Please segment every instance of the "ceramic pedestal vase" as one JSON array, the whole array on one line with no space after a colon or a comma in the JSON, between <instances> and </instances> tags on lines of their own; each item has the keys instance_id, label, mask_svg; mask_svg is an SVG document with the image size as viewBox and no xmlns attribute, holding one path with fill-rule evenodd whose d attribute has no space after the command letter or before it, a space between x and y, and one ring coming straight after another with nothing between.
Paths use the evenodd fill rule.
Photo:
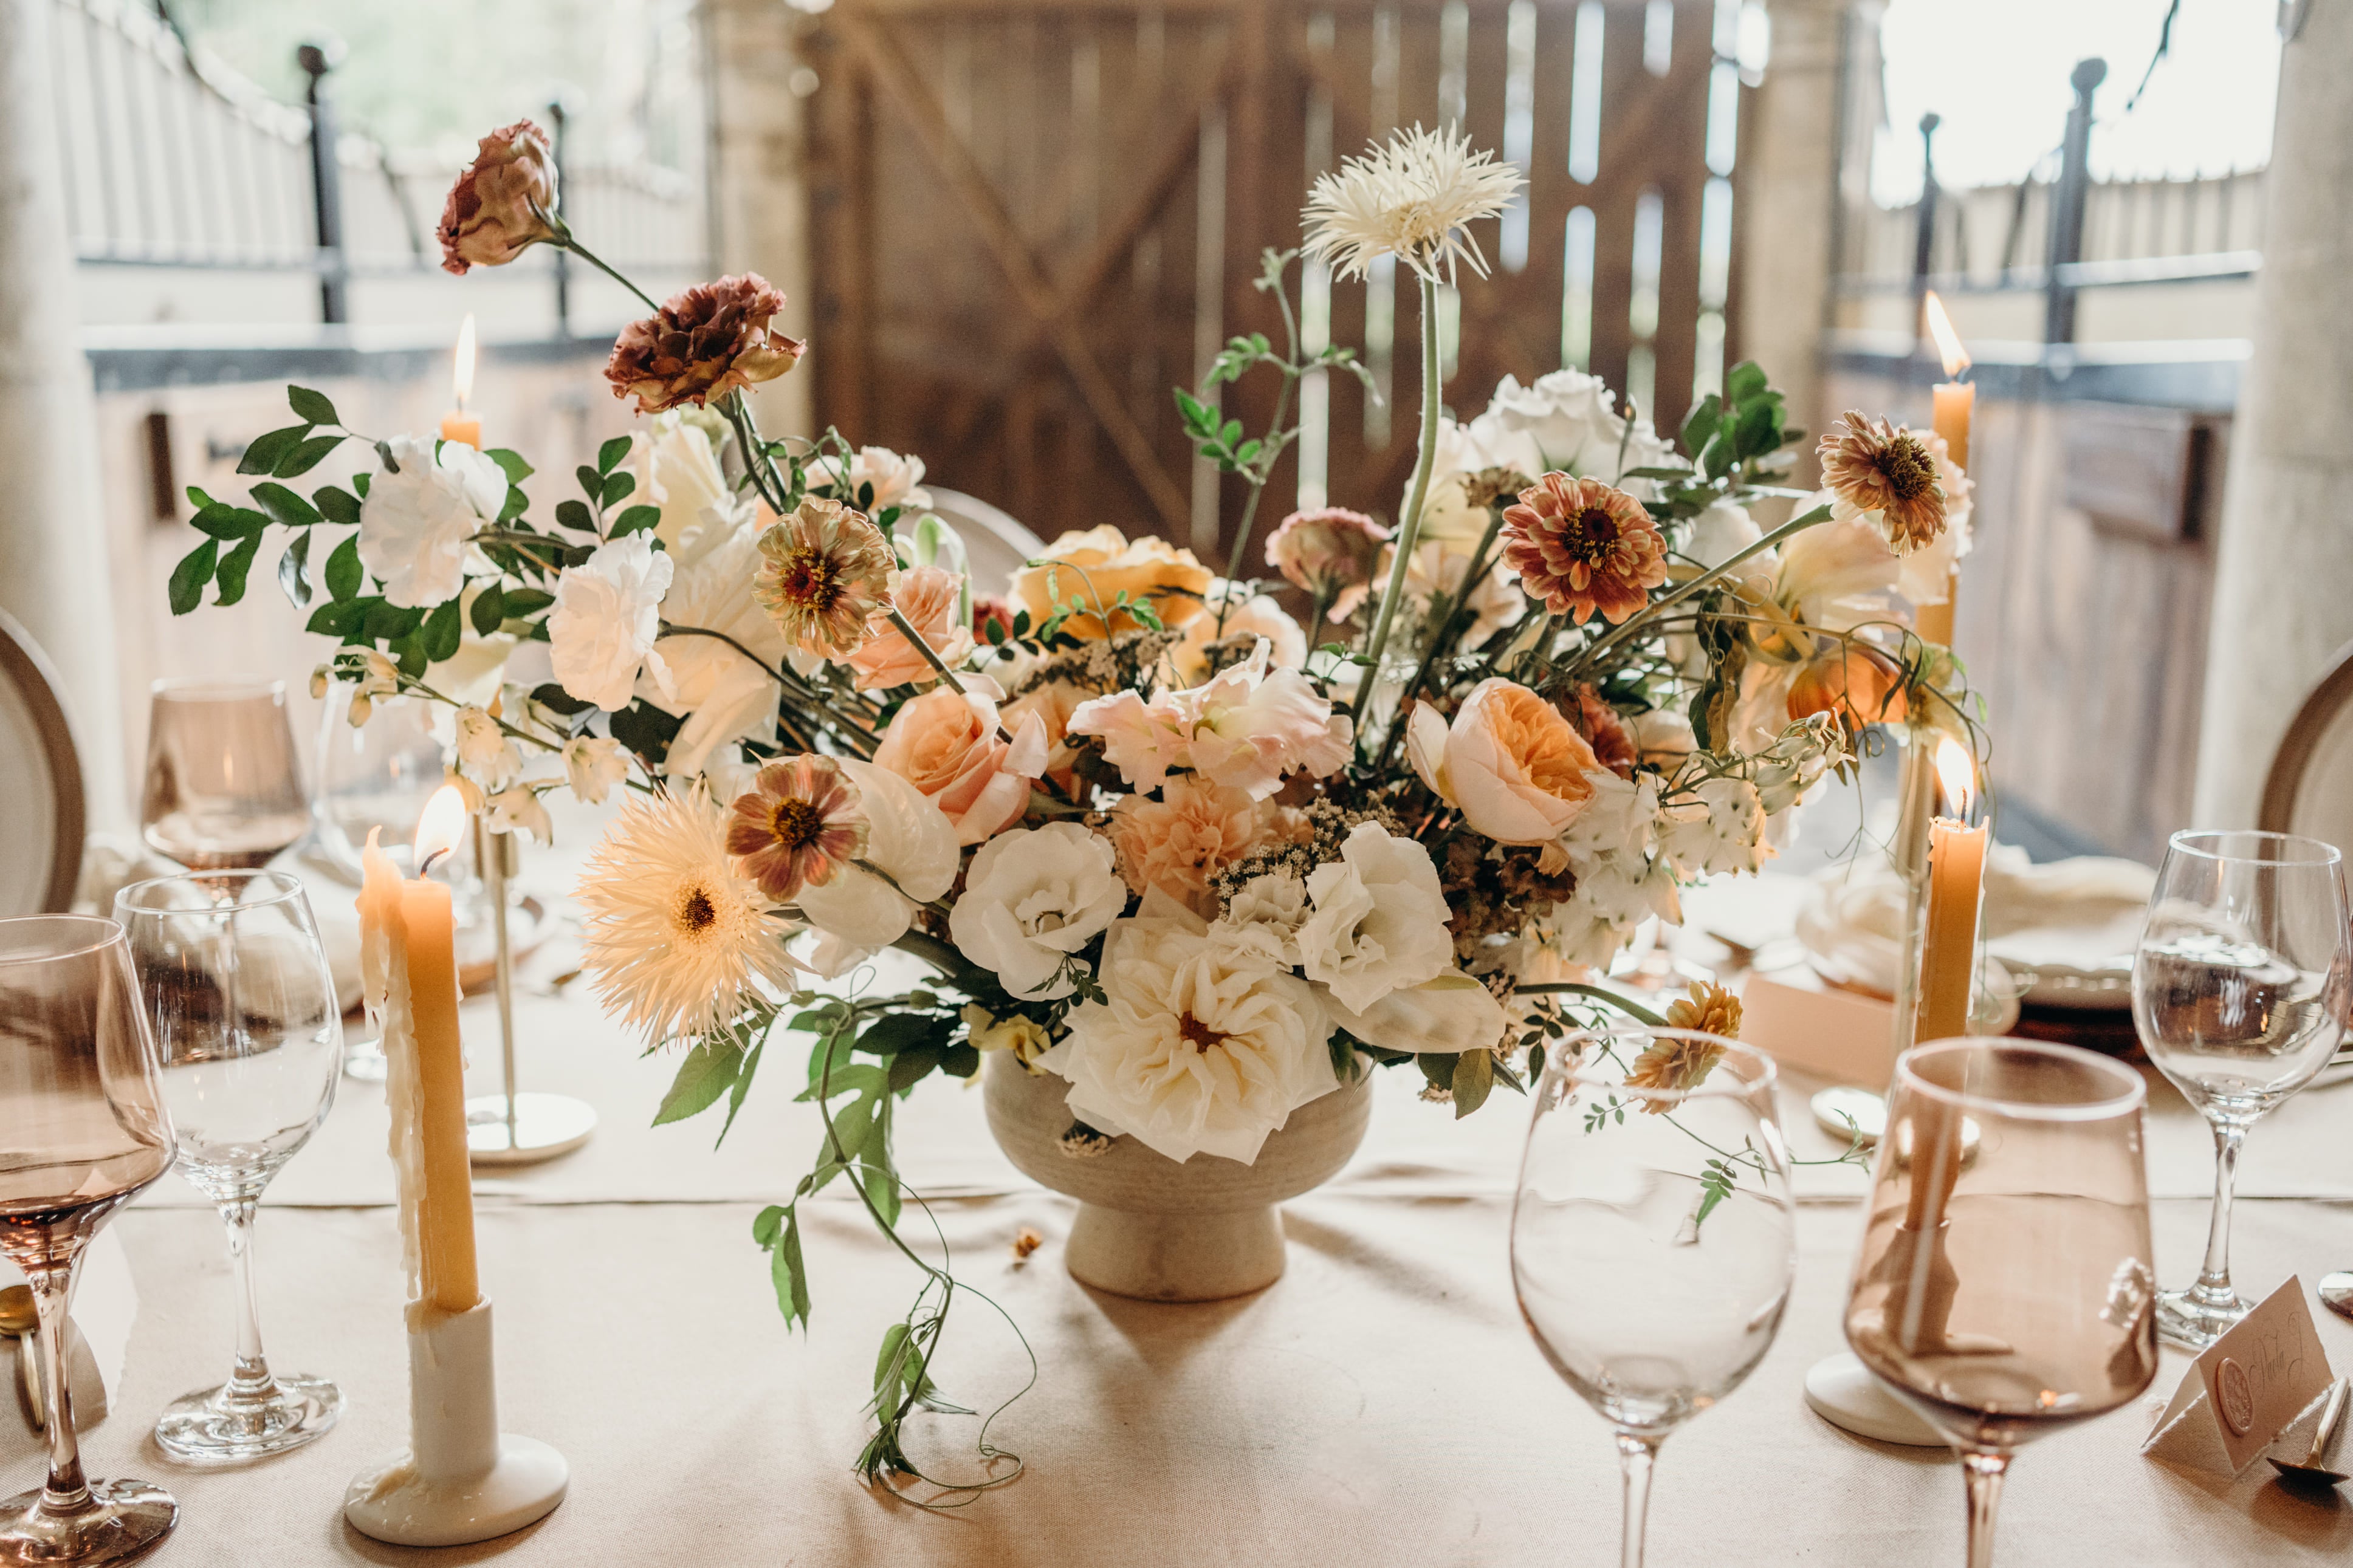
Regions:
<instances>
[{"instance_id":1,"label":"ceramic pedestal vase","mask_svg":"<svg viewBox=\"0 0 2353 1568\"><path fill-rule=\"evenodd\" d=\"M1363 1140L1371 1110L1370 1075L1297 1109L1249 1165L1206 1152L1175 1163L1129 1137L1119 1137L1108 1152L1079 1159L1062 1152L1059 1141L1072 1122L1060 1077L1030 1075L1008 1052L990 1052L984 1071L985 1105L992 1133L1015 1166L1044 1185L1082 1201L1065 1248L1067 1270L1082 1284L1120 1296L1167 1302L1209 1301L1253 1292L1274 1282L1285 1268L1285 1243L1275 1205L1319 1186L1345 1166Z\"/></svg>"}]
</instances>

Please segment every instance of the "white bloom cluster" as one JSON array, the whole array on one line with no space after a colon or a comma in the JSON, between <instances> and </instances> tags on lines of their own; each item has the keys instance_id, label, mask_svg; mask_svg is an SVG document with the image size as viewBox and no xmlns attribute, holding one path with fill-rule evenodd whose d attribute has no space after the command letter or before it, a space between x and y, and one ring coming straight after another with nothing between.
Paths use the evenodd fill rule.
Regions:
<instances>
[{"instance_id":1,"label":"white bloom cluster","mask_svg":"<svg viewBox=\"0 0 2353 1568\"><path fill-rule=\"evenodd\" d=\"M384 582L386 603L403 608L429 607L459 596L470 563L480 559L470 542L474 533L497 522L507 499L508 480L497 463L468 445L423 437L398 437L386 443L392 465L372 478L361 509L356 551L368 572Z\"/></svg>"}]
</instances>

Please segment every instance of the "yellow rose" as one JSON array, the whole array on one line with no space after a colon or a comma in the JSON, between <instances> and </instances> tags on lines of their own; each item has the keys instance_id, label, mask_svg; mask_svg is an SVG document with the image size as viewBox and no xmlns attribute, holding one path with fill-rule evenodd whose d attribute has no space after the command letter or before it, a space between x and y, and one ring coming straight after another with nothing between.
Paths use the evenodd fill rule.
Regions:
<instances>
[{"instance_id":1,"label":"yellow rose","mask_svg":"<svg viewBox=\"0 0 2353 1568\"><path fill-rule=\"evenodd\" d=\"M1027 1017L1016 1015L999 1020L977 1005L967 1005L960 1014L967 1026L970 1043L979 1051L1007 1049L1034 1076L1043 1071L1034 1064L1049 1047L1051 1042L1044 1026Z\"/></svg>"},{"instance_id":2,"label":"yellow rose","mask_svg":"<svg viewBox=\"0 0 2353 1568\"><path fill-rule=\"evenodd\" d=\"M1009 595L1015 605L1029 612L1033 625L1046 619L1056 603L1079 602L1098 607L1110 605L1124 591L1132 603L1149 599L1165 626L1180 629L1205 612L1205 596L1215 575L1187 550L1179 550L1155 536L1128 542L1116 527L1105 523L1090 531L1065 532L1039 559L1040 563L1024 567L1011 581ZM1102 614L1072 615L1061 629L1082 641L1135 629L1138 624L1125 613L1114 613L1108 626Z\"/></svg>"}]
</instances>

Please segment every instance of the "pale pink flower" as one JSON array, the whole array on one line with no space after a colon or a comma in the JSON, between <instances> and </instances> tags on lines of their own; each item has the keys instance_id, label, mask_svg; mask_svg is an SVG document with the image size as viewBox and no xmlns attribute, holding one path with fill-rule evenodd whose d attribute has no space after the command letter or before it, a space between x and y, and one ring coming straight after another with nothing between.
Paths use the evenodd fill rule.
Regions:
<instances>
[{"instance_id":1,"label":"pale pink flower","mask_svg":"<svg viewBox=\"0 0 2353 1568\"><path fill-rule=\"evenodd\" d=\"M1107 756L1133 789L1146 792L1158 788L1173 770L1189 769L1213 782L1262 799L1274 794L1287 775L1300 771L1319 778L1334 773L1348 761L1354 726L1296 670L1270 668L1271 645L1261 637L1249 659L1187 690L1157 692L1148 703L1130 690L1084 703L1070 718L1069 733L1103 737Z\"/></svg>"},{"instance_id":2,"label":"pale pink flower","mask_svg":"<svg viewBox=\"0 0 2353 1568\"><path fill-rule=\"evenodd\" d=\"M1009 741L1002 734L997 704L978 691L961 695L944 686L908 701L893 719L873 757L874 764L908 781L947 816L956 829L960 845L979 844L1019 820L1026 810L1032 784L1044 773L1049 746L1045 726L1037 713L1026 714Z\"/></svg>"},{"instance_id":3,"label":"pale pink flower","mask_svg":"<svg viewBox=\"0 0 2353 1568\"><path fill-rule=\"evenodd\" d=\"M935 565L919 565L901 574L892 595L897 609L945 664L954 668L967 658L975 647L969 625L959 610L964 578L958 574ZM855 686L861 690L931 682L938 679L934 665L885 616L872 622L872 637L845 661L856 674Z\"/></svg>"},{"instance_id":4,"label":"pale pink flower","mask_svg":"<svg viewBox=\"0 0 2353 1568\"><path fill-rule=\"evenodd\" d=\"M1343 621L1364 601L1380 563L1390 531L1365 514L1338 507L1295 512L1285 518L1268 539L1265 560L1293 584L1326 602L1331 618Z\"/></svg>"},{"instance_id":5,"label":"pale pink flower","mask_svg":"<svg viewBox=\"0 0 2353 1568\"><path fill-rule=\"evenodd\" d=\"M531 245L554 240L557 234L550 220L557 206L556 173L552 145L546 133L525 119L480 139L477 156L450 189L438 229L445 270L462 276L473 265L497 266L511 262Z\"/></svg>"}]
</instances>

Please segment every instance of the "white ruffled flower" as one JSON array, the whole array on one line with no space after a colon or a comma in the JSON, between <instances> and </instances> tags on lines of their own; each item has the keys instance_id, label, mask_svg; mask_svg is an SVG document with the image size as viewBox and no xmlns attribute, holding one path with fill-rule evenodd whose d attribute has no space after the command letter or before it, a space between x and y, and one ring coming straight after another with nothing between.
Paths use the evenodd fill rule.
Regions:
<instances>
[{"instance_id":1,"label":"white ruffled flower","mask_svg":"<svg viewBox=\"0 0 2353 1568\"><path fill-rule=\"evenodd\" d=\"M1076 987L1068 972L1074 955L1124 911L1129 890L1117 874L1109 841L1071 822L1053 822L1035 829L1015 829L985 843L971 861L965 891L950 912L950 931L959 952L996 974L1009 994L1032 1000L1051 1000L1071 994Z\"/></svg>"},{"instance_id":2,"label":"white ruffled flower","mask_svg":"<svg viewBox=\"0 0 2353 1568\"><path fill-rule=\"evenodd\" d=\"M1567 369L1545 374L1525 388L1507 374L1472 427L1485 444L1509 450L1510 437L1524 437L1534 446L1545 468L1603 480L1646 500L1656 493L1651 480L1622 480L1625 470L1662 465L1671 452L1646 418L1629 422L1615 410L1610 391L1601 378Z\"/></svg>"},{"instance_id":3,"label":"white ruffled flower","mask_svg":"<svg viewBox=\"0 0 2353 1568\"><path fill-rule=\"evenodd\" d=\"M599 545L583 564L566 569L556 581L554 604L548 618L553 672L570 697L611 711L628 706L641 668L661 685L669 684L668 667L654 647L661 618L661 603L673 580L674 563L641 532Z\"/></svg>"},{"instance_id":4,"label":"white ruffled flower","mask_svg":"<svg viewBox=\"0 0 2353 1568\"><path fill-rule=\"evenodd\" d=\"M1360 1014L1393 992L1419 986L1451 967L1453 950L1444 894L1428 850L1416 841L1394 837L1375 822L1356 824L1342 845L1342 859L1315 867L1305 882L1314 910L1298 929L1296 940L1305 976L1326 986L1339 1005Z\"/></svg>"},{"instance_id":5,"label":"white ruffled flower","mask_svg":"<svg viewBox=\"0 0 2353 1568\"><path fill-rule=\"evenodd\" d=\"M1678 895L1672 871L1663 859L1651 862L1634 855L1608 855L1578 867L1577 885L1569 900L1555 905L1548 922L1550 944L1570 963L1603 970L1651 916L1673 924L1681 919Z\"/></svg>"},{"instance_id":6,"label":"white ruffled flower","mask_svg":"<svg viewBox=\"0 0 2353 1568\"><path fill-rule=\"evenodd\" d=\"M1212 938L1229 943L1281 968L1295 967L1301 961L1298 937L1301 927L1314 911L1309 900L1306 883L1294 873L1281 871L1255 875L1229 899L1223 917L1211 928Z\"/></svg>"},{"instance_id":7,"label":"white ruffled flower","mask_svg":"<svg viewBox=\"0 0 2353 1568\"><path fill-rule=\"evenodd\" d=\"M1202 1152L1249 1163L1295 1109L1337 1088L1327 1048L1330 1026L1315 989L1296 976L1210 936L1202 923L1182 912L1114 921L1106 939L1101 982L1108 1000L1082 1002L1067 1017L1068 1035L1039 1063L1069 1081L1068 1104L1072 1116L1103 1131L1129 1134L1170 1160L1183 1162Z\"/></svg>"},{"instance_id":8,"label":"white ruffled flower","mask_svg":"<svg viewBox=\"0 0 2353 1568\"><path fill-rule=\"evenodd\" d=\"M628 753L617 741L585 734L568 741L563 748L562 758L571 790L576 798L589 805L601 805L612 789L625 780L629 767Z\"/></svg>"},{"instance_id":9,"label":"white ruffled flower","mask_svg":"<svg viewBox=\"0 0 2353 1568\"><path fill-rule=\"evenodd\" d=\"M661 512L653 532L668 551L683 563L702 554L709 535L725 536L733 531L739 510L711 436L674 410L655 416L649 430L636 434L623 468L634 477L636 488L622 506L653 505Z\"/></svg>"},{"instance_id":10,"label":"white ruffled flower","mask_svg":"<svg viewBox=\"0 0 2353 1568\"><path fill-rule=\"evenodd\" d=\"M929 508L934 499L922 486L925 472L924 459L912 454L902 456L881 446L861 447L849 460L847 493L839 499L872 515L893 506L903 508ZM818 466L820 474L838 472L838 462L830 460ZM871 497L861 506L859 494L865 485L872 485Z\"/></svg>"},{"instance_id":11,"label":"white ruffled flower","mask_svg":"<svg viewBox=\"0 0 2353 1568\"><path fill-rule=\"evenodd\" d=\"M1766 816L1757 785L1741 777L1721 776L1702 781L1690 791L1692 798L1680 801L1663 809L1659 836L1661 851L1686 879L1725 872L1756 872L1773 852L1763 841Z\"/></svg>"},{"instance_id":12,"label":"white ruffled flower","mask_svg":"<svg viewBox=\"0 0 2353 1568\"><path fill-rule=\"evenodd\" d=\"M753 584L761 560L757 541L761 529L748 513L722 526L715 519L696 531L688 551L672 557L676 568L659 613L671 625L723 633L724 637L686 634L663 637L656 646L668 679L639 679L636 695L685 721L668 747L662 771L684 778L740 759L739 742L746 738L774 739L781 689L776 669L789 656L789 646L771 617L754 601Z\"/></svg>"},{"instance_id":13,"label":"white ruffled flower","mask_svg":"<svg viewBox=\"0 0 2353 1568\"><path fill-rule=\"evenodd\" d=\"M469 706L459 709L455 718L455 748L460 770L491 795L507 789L520 775L522 764L519 752L494 718L480 707Z\"/></svg>"},{"instance_id":14,"label":"white ruffled flower","mask_svg":"<svg viewBox=\"0 0 2353 1568\"><path fill-rule=\"evenodd\" d=\"M854 865L839 868L826 884L802 886L797 902L812 927L850 949L874 950L894 942L907 931L918 905L940 899L953 884L961 856L955 829L945 816L905 779L864 761L844 757L838 764L859 791L860 807L870 827L863 860L885 875Z\"/></svg>"},{"instance_id":15,"label":"white ruffled flower","mask_svg":"<svg viewBox=\"0 0 2353 1568\"><path fill-rule=\"evenodd\" d=\"M471 535L496 521L507 500L508 481L496 463L470 446L454 442L439 443L427 437L396 437L388 443L394 467L374 476L362 505L356 551L368 572L384 583L386 603L405 609L436 605L458 596L463 588Z\"/></svg>"},{"instance_id":16,"label":"white ruffled flower","mask_svg":"<svg viewBox=\"0 0 2353 1568\"><path fill-rule=\"evenodd\" d=\"M1270 797L1293 771L1323 778L1346 763L1354 726L1295 669L1271 668L1271 643L1261 637L1250 658L1190 690L1156 693L1148 703L1132 690L1092 700L1077 707L1067 723L1069 735L1103 737L1106 754L1134 791L1146 794L1162 786L1170 770L1188 768L1217 785L1245 791L1255 800Z\"/></svg>"},{"instance_id":17,"label":"white ruffled flower","mask_svg":"<svg viewBox=\"0 0 2353 1568\"><path fill-rule=\"evenodd\" d=\"M527 832L543 846L553 842L552 821L537 792L528 784L520 784L488 795L482 805L482 820L486 830L495 833Z\"/></svg>"}]
</instances>

